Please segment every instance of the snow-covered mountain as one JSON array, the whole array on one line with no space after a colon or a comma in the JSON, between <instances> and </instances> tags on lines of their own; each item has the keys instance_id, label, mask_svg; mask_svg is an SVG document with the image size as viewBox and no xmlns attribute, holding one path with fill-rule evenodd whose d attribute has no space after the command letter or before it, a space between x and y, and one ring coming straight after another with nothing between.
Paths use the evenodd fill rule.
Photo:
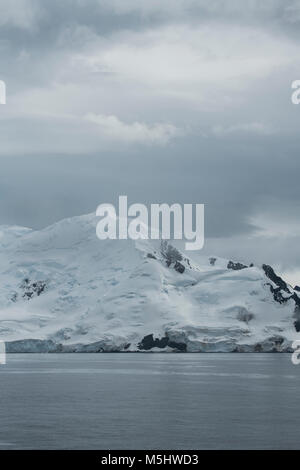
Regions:
<instances>
[{"instance_id":1,"label":"snow-covered mountain","mask_svg":"<svg viewBox=\"0 0 300 470\"><path fill-rule=\"evenodd\" d=\"M130 351L143 350L207 352L216 351L288 351L300 328L300 292L293 289L274 273L270 266L249 266L216 257L197 256L197 262L183 254L166 242L154 241L111 240L101 241L96 237L95 229L98 220L93 214L63 220L45 229L38 231L20 227L0 226L0 339L6 342L7 351L49 352L88 351Z\"/></svg>"}]
</instances>

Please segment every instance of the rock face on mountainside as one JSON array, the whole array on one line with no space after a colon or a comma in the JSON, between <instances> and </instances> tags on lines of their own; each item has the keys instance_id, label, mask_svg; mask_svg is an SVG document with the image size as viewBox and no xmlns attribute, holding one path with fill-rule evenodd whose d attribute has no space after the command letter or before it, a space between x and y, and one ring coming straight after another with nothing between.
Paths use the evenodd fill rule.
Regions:
<instances>
[{"instance_id":1,"label":"rock face on mountainside","mask_svg":"<svg viewBox=\"0 0 300 470\"><path fill-rule=\"evenodd\" d=\"M290 352L292 341L296 339L300 330L300 294L298 288L294 290L267 265L259 267L216 257L197 256L193 262L192 251L187 256L165 241L98 240L95 231L97 219L93 214L63 220L43 230L36 231L20 227L0 226L0 339L6 341L7 352L100 352L125 351L229 352Z\"/></svg>"}]
</instances>

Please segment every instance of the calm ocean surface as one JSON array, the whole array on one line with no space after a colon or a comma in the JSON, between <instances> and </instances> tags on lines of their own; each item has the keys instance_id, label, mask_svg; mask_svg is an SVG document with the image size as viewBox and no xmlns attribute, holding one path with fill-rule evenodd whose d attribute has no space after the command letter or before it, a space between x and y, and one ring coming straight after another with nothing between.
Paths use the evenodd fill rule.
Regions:
<instances>
[{"instance_id":1,"label":"calm ocean surface","mask_svg":"<svg viewBox=\"0 0 300 470\"><path fill-rule=\"evenodd\" d=\"M8 354L7 365L0 365L0 449L225 449L229 448L300 449L300 367L291 364L290 354L55 354Z\"/></svg>"}]
</instances>

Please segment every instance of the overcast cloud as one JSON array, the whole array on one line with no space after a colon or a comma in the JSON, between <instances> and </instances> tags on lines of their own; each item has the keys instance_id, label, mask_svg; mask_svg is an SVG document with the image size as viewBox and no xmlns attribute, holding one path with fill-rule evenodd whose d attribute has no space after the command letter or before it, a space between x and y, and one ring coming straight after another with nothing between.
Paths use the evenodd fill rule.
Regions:
<instances>
[{"instance_id":1,"label":"overcast cloud","mask_svg":"<svg viewBox=\"0 0 300 470\"><path fill-rule=\"evenodd\" d=\"M101 202L116 202L119 194L127 194L131 202L206 203L206 252L247 262L268 262L286 274L291 282L300 282L300 255L297 249L300 234L299 185L300 106L291 104L291 82L300 78L300 1L274 0L241 2L234 0L51 0L0 0L0 78L7 84L7 105L0 105L0 223L42 227L61 218L94 211Z\"/></svg>"}]
</instances>

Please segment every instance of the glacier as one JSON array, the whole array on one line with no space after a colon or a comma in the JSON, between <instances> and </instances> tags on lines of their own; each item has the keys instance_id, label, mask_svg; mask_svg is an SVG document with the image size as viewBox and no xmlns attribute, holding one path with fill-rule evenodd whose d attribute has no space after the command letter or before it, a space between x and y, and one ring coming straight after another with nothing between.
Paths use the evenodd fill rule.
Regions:
<instances>
[{"instance_id":1,"label":"glacier","mask_svg":"<svg viewBox=\"0 0 300 470\"><path fill-rule=\"evenodd\" d=\"M192 255L181 252L167 241L153 240L99 240L96 236L97 218L94 213L62 220L42 230L13 226L0 226L0 340L5 342L7 352L158 352L289 352L300 328L300 291L285 283L268 265L253 266L215 256L211 257L200 254Z\"/></svg>"}]
</instances>

